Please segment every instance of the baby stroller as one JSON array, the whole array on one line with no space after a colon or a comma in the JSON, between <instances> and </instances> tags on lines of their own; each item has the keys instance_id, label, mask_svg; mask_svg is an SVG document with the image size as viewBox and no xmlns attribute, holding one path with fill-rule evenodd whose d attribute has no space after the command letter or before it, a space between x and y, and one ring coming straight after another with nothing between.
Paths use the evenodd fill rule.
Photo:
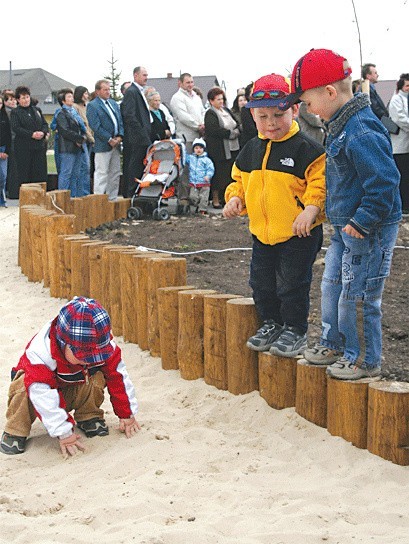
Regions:
<instances>
[{"instance_id":1,"label":"baby stroller","mask_svg":"<svg viewBox=\"0 0 409 544\"><path fill-rule=\"evenodd\" d=\"M190 206L184 206L182 210L176 195L176 188L185 164L185 144L180 140L169 140L156 141L148 148L145 160L145 169L141 180L137 180L137 186L131 200L131 206L127 212L127 218L132 219L141 219L144 213L152 214L154 220L168 220L171 214L182 213L186 215L190 213Z\"/></svg>"}]
</instances>

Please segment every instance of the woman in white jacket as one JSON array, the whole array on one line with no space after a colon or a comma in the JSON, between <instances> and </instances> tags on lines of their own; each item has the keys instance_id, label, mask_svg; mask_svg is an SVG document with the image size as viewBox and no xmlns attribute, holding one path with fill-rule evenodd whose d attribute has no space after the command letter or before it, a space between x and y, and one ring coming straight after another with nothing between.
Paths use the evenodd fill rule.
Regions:
<instances>
[{"instance_id":1,"label":"woman in white jacket","mask_svg":"<svg viewBox=\"0 0 409 544\"><path fill-rule=\"evenodd\" d=\"M399 134L391 134L391 138L394 158L401 175L400 188L400 192L402 200L402 208L404 214L409 214L409 111L408 107L409 83L409 73L401 74L397 84L397 88L396 92L392 97L389 104L389 114L391 118L400 128Z\"/></svg>"}]
</instances>

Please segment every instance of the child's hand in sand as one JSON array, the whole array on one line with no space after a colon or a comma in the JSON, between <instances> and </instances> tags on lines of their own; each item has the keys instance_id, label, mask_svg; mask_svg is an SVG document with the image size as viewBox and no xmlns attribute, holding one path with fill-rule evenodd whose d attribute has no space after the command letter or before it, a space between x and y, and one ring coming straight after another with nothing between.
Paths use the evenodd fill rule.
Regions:
<instances>
[{"instance_id":1,"label":"child's hand in sand","mask_svg":"<svg viewBox=\"0 0 409 544\"><path fill-rule=\"evenodd\" d=\"M64 458L66 459L70 456L74 456L80 451L85 451L85 446L81 443L80 439L80 435L74 433L67 438L59 439L60 448Z\"/></svg>"},{"instance_id":2,"label":"child's hand in sand","mask_svg":"<svg viewBox=\"0 0 409 544\"><path fill-rule=\"evenodd\" d=\"M235 196L233 196L226 204L224 207L223 212L223 216L227 218L233 218L237 216L239 216L243 209L243 205L242 201L239 197Z\"/></svg>"},{"instance_id":3,"label":"child's hand in sand","mask_svg":"<svg viewBox=\"0 0 409 544\"><path fill-rule=\"evenodd\" d=\"M137 431L141 429L140 425L139 424L134 417L129 418L125 419L120 419L119 430L125 434L127 438L131 438Z\"/></svg>"}]
</instances>

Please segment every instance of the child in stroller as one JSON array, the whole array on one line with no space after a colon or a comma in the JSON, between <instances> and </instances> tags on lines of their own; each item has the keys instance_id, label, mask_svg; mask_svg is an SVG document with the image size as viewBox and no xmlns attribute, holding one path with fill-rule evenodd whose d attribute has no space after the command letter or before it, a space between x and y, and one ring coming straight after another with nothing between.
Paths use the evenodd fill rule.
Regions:
<instances>
[{"instance_id":1,"label":"child in stroller","mask_svg":"<svg viewBox=\"0 0 409 544\"><path fill-rule=\"evenodd\" d=\"M169 140L156 141L148 148L145 160L145 169L141 180L137 180L137 186L131 200L131 206L126 214L129 219L141 219L144 213L152 214L154 220L168 220L171 213L176 213L188 215L190 211L190 206L179 206L177 196L177 185L184 168L186 151L182 140Z\"/></svg>"}]
</instances>

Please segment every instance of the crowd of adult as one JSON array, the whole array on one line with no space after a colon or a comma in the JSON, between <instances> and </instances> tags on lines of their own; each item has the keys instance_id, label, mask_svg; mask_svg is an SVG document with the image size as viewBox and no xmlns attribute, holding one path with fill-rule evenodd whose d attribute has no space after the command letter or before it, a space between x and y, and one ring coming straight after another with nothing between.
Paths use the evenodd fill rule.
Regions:
<instances>
[{"instance_id":1,"label":"crowd of adult","mask_svg":"<svg viewBox=\"0 0 409 544\"><path fill-rule=\"evenodd\" d=\"M29 88L24 86L4 90L0 98L0 206L6 206L6 197L18 200L20 184L47 180L46 150L51 128L54 135L54 154L58 175L58 189L70 189L73 197L83 196L90 193L107 194L110 200L115 200L119 195L121 170L123 174L122 194L126 197L132 196L144 171L144 161L148 148L155 140L178 138L184 142L187 154L192 153L192 144L197 137L205 139L207 155L214 163L215 171L211 184L210 201L215 209L224 206L224 190L231 181L231 167L239 151L257 132L250 109L245 108L252 90L252 83L238 90L230 110L228 106L225 91L219 87L212 87L205 98L190 73L182 73L178 80L178 88L168 104L163 103L159 92L148 84L148 70L138 65L133 71L133 81L124 82L121 86L122 100L120 105L110 97L111 85L107 79L98 80L90 97L87 87L79 86L74 89L61 89L57 94L59 106L49 127ZM397 82L396 91L386 107L376 90L378 74L374 63L362 66L362 78L356 85L356 91L364 90L362 82L368 82L372 109L379 118L389 117L398 127L397 133L391 133L394 158L401 174L401 194L404 212L409 212L409 117L408 110L409 74L402 74ZM302 130L322 143L326 140L326 127L320 118L308 112L306 106L301 103L297 120ZM186 167L177 186L179 203L183 206L189 204L189 173Z\"/></svg>"}]
</instances>

